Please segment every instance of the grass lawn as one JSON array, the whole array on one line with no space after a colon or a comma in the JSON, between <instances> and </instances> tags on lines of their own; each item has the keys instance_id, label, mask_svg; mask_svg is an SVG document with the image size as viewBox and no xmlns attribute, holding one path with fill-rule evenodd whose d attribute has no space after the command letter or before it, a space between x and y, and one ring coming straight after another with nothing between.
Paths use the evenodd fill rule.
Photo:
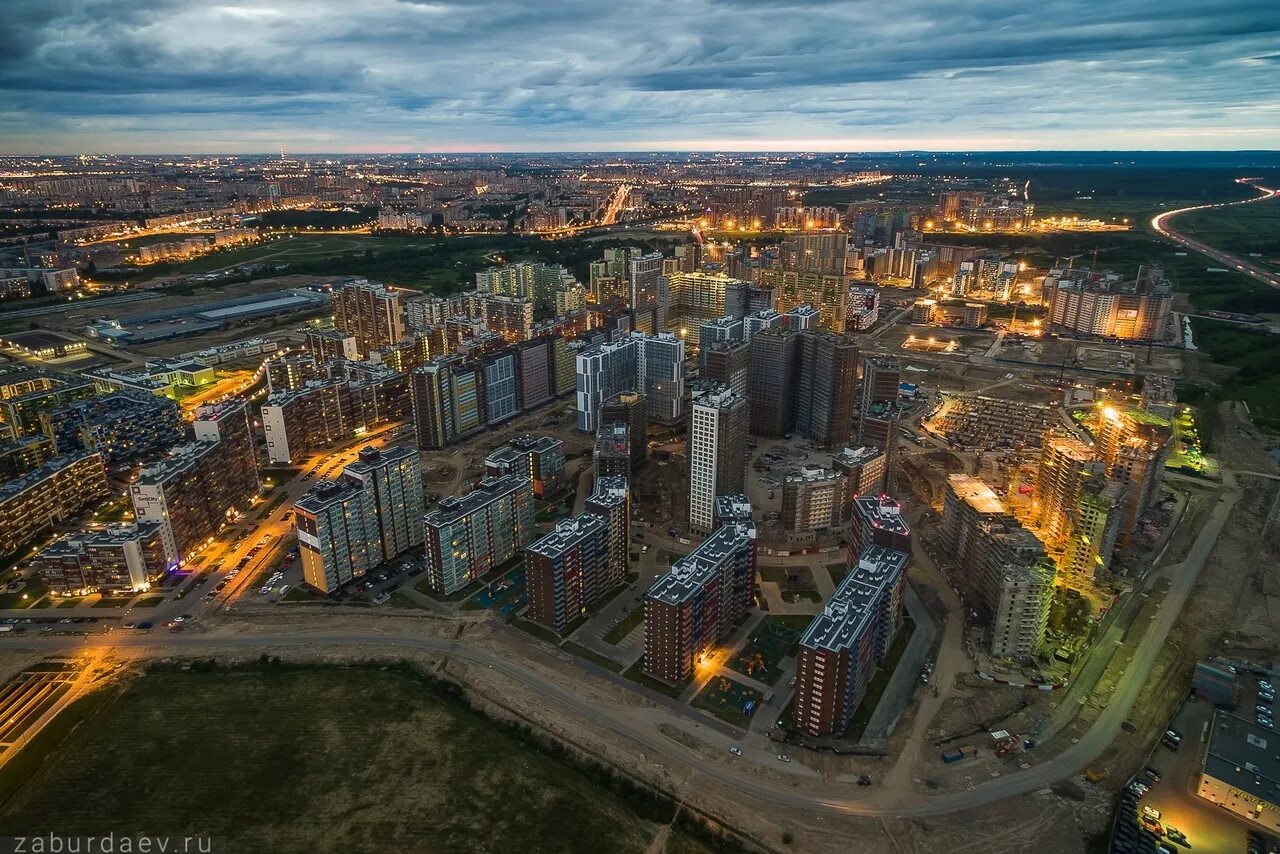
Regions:
<instances>
[{"instance_id":1,"label":"grass lawn","mask_svg":"<svg viewBox=\"0 0 1280 854\"><path fill-rule=\"evenodd\" d=\"M623 665L594 651L572 641L566 641L561 644L561 648L612 672L617 673L622 671Z\"/></svg>"},{"instance_id":2,"label":"grass lawn","mask_svg":"<svg viewBox=\"0 0 1280 854\"><path fill-rule=\"evenodd\" d=\"M533 636L550 643L554 645L559 645L562 639L554 631L531 620L522 618L517 618L513 624L518 628Z\"/></svg>"},{"instance_id":3,"label":"grass lawn","mask_svg":"<svg viewBox=\"0 0 1280 854\"><path fill-rule=\"evenodd\" d=\"M643 656L623 673L625 678L663 694L676 699L688 684L687 680L676 685L669 685L646 674L643 670L644 661Z\"/></svg>"},{"instance_id":4,"label":"grass lawn","mask_svg":"<svg viewBox=\"0 0 1280 854\"><path fill-rule=\"evenodd\" d=\"M848 574L849 570L848 563L842 562L827 564L826 569L833 583L838 586Z\"/></svg>"},{"instance_id":5,"label":"grass lawn","mask_svg":"<svg viewBox=\"0 0 1280 854\"><path fill-rule=\"evenodd\" d=\"M603 637L606 642L616 645L620 643L638 626L644 621L644 610L643 605L639 605L625 616L621 621L607 632Z\"/></svg>"},{"instance_id":6,"label":"grass lawn","mask_svg":"<svg viewBox=\"0 0 1280 854\"><path fill-rule=\"evenodd\" d=\"M97 608L105 608L126 607L132 599L131 595L124 597L102 597L97 602L93 603L92 607Z\"/></svg>"},{"instance_id":7,"label":"grass lawn","mask_svg":"<svg viewBox=\"0 0 1280 854\"><path fill-rule=\"evenodd\" d=\"M135 603L133 607L138 608L151 608L156 607L162 603L166 598L163 594L156 596L149 596L139 600Z\"/></svg>"},{"instance_id":8,"label":"grass lawn","mask_svg":"<svg viewBox=\"0 0 1280 854\"><path fill-rule=\"evenodd\" d=\"M154 833L208 834L227 850L289 852L371 852L424 850L424 839L437 851L537 850L542 851L643 852L654 835L655 807L618 795L439 693L415 676L397 668L265 669L224 673L166 672L142 676L124 687L100 689L72 706L0 773L0 793L7 795L0 818L0 833L135 834L143 827ZM102 786L101 780L130 780L130 786Z\"/></svg>"},{"instance_id":9,"label":"grass lawn","mask_svg":"<svg viewBox=\"0 0 1280 854\"><path fill-rule=\"evenodd\" d=\"M770 615L765 622L793 629L797 634L797 640L813 619L813 615Z\"/></svg>"},{"instance_id":10,"label":"grass lawn","mask_svg":"<svg viewBox=\"0 0 1280 854\"><path fill-rule=\"evenodd\" d=\"M855 741L860 739L900 659L915 628L914 620L905 617L903 625L888 653L873 677L862 700L852 716L844 734L844 738Z\"/></svg>"},{"instance_id":11,"label":"grass lawn","mask_svg":"<svg viewBox=\"0 0 1280 854\"><path fill-rule=\"evenodd\" d=\"M764 698L760 692L726 677L714 675L692 702L693 706L709 710L717 717L736 726L747 727L750 719L743 713L743 708L748 701L754 700L758 703Z\"/></svg>"},{"instance_id":12,"label":"grass lawn","mask_svg":"<svg viewBox=\"0 0 1280 854\"><path fill-rule=\"evenodd\" d=\"M57 608L71 608L78 607L83 601L83 597L72 597L58 600Z\"/></svg>"},{"instance_id":13,"label":"grass lawn","mask_svg":"<svg viewBox=\"0 0 1280 854\"><path fill-rule=\"evenodd\" d=\"M426 606L409 596L397 591L392 593L389 603L394 607L412 609L431 610Z\"/></svg>"},{"instance_id":14,"label":"grass lawn","mask_svg":"<svg viewBox=\"0 0 1280 854\"><path fill-rule=\"evenodd\" d=\"M45 594L47 589L42 579L37 576L32 576L21 590L10 593L0 593L0 609L7 609L30 608Z\"/></svg>"}]
</instances>

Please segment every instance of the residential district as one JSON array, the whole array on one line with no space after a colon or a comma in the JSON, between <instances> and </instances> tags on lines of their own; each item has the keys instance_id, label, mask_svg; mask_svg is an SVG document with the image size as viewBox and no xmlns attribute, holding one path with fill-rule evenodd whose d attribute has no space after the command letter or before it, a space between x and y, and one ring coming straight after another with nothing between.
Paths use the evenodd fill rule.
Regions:
<instances>
[{"instance_id":1,"label":"residential district","mask_svg":"<svg viewBox=\"0 0 1280 854\"><path fill-rule=\"evenodd\" d=\"M1222 852L1280 836L1280 785L1270 661L1225 649L1196 663L1174 718L1149 716L1137 697L1239 494L1234 473L1201 452L1193 409L1179 402L1182 352L1192 342L1158 258L1124 271L1064 259L1039 268L1018 254L964 243L968 234L1087 227L1035 219L1033 204L1003 182L952 181L914 204L809 205L789 172L762 162L640 162L534 177L494 165L393 162L357 169L228 159L169 161L144 172L126 158L59 175L4 178L0 201L19 209L62 203L95 215L42 224L11 247L0 290L30 322L0 333L0 554L7 555L0 644L70 651L82 646L190 650L260 633L262 647L323 641L326 621L339 621L347 646L395 642L386 614L447 626L454 643L418 639L430 650L459 649L477 621L505 633L509 669L530 655L523 688L582 699L563 713L573 720L604 686L631 692L651 713L619 715L617 735L663 763L663 786L692 763L725 790L765 805L882 816L943 814L1054 786L1073 793L1121 782L1111 842L1121 852L1177 843ZM364 232L452 240L476 232L608 238L583 268L491 255L464 287L421 290L361 275L271 274L250 287L233 278L265 260L129 286L138 270L281 241L260 216L372 206ZM807 184L876 187L893 175L809 170ZM5 743L18 745L61 707L24 717ZM1134 749L1148 752L1135 779L1104 783ZM167 170L211 175L193 191L160 176ZM15 687L11 710L36 701Z\"/></svg>"}]
</instances>

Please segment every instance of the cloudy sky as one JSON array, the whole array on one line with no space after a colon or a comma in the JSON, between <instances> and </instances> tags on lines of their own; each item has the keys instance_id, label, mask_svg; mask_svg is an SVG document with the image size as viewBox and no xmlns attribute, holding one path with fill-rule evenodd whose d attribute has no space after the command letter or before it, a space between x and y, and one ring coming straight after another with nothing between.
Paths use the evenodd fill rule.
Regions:
<instances>
[{"instance_id":1,"label":"cloudy sky","mask_svg":"<svg viewBox=\"0 0 1280 854\"><path fill-rule=\"evenodd\" d=\"M303 0L3 0L0 11L0 152L264 152L396 151L726 149L1189 149L1280 148L1280 3L1275 0L857 0L848 3L788 0Z\"/></svg>"}]
</instances>

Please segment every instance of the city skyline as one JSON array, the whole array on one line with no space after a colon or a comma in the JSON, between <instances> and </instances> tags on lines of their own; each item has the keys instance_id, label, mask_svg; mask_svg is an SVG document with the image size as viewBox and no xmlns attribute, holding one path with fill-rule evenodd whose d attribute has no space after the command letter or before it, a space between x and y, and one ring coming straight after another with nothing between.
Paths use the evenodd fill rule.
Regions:
<instances>
[{"instance_id":1,"label":"city skyline","mask_svg":"<svg viewBox=\"0 0 1280 854\"><path fill-rule=\"evenodd\" d=\"M297 153L718 150L779 151L1253 149L1273 146L1280 124L1274 34L1280 27L1280 10L1237 4L1122 2L1100 10L1080 4L913 4L889 17L863 4L764 4L713 0L679 6L643 1L608 10L577 2L537 11L511 2L374 2L353 9L329 3L266 2L207 6L179 0L161 4L72 0L60 4L15 2L6 23L14 53L0 71L0 107L7 129L0 153L262 153L284 148Z\"/></svg>"}]
</instances>

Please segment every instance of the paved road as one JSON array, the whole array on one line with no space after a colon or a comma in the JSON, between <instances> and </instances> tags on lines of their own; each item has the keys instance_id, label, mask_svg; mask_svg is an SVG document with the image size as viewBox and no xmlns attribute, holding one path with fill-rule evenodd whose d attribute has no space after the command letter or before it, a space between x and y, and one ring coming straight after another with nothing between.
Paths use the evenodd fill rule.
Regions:
<instances>
[{"instance_id":1,"label":"paved road","mask_svg":"<svg viewBox=\"0 0 1280 854\"><path fill-rule=\"evenodd\" d=\"M1145 634L1127 674L1110 703L1090 729L1072 746L1052 759L963 790L939 795L921 795L896 786L851 798L808 792L790 783L780 783L741 773L734 765L747 759L712 764L690 749L650 729L636 725L514 661L465 642L371 632L235 635L124 636L111 639L112 646L155 652L226 646L265 649L272 647L338 645L387 650L399 648L445 654L491 668L604 727L644 745L647 756L662 758L668 771L677 766L681 774L699 773L735 791L765 799L774 804L834 813L868 816L918 816L939 815L978 807L1038 789L1079 771L1109 745L1126 719L1178 615L1240 494L1230 478L1225 492L1182 563L1172 572L1173 584L1156 619ZM83 646L92 639L47 637L22 639L13 645L40 650ZM730 743L723 735L711 737L726 746ZM601 669L590 668L607 677L620 678Z\"/></svg>"},{"instance_id":2,"label":"paved road","mask_svg":"<svg viewBox=\"0 0 1280 854\"><path fill-rule=\"evenodd\" d=\"M1165 212L1151 218L1151 227L1160 235L1224 265L1229 269L1242 273L1274 287L1280 287L1280 274L1247 258L1243 258L1216 248L1176 231L1171 225L1172 220L1182 214L1193 211L1252 204L1280 198L1280 191L1254 184L1254 179L1238 179L1237 182L1251 186L1262 194L1258 197L1241 201L1194 206Z\"/></svg>"}]
</instances>

